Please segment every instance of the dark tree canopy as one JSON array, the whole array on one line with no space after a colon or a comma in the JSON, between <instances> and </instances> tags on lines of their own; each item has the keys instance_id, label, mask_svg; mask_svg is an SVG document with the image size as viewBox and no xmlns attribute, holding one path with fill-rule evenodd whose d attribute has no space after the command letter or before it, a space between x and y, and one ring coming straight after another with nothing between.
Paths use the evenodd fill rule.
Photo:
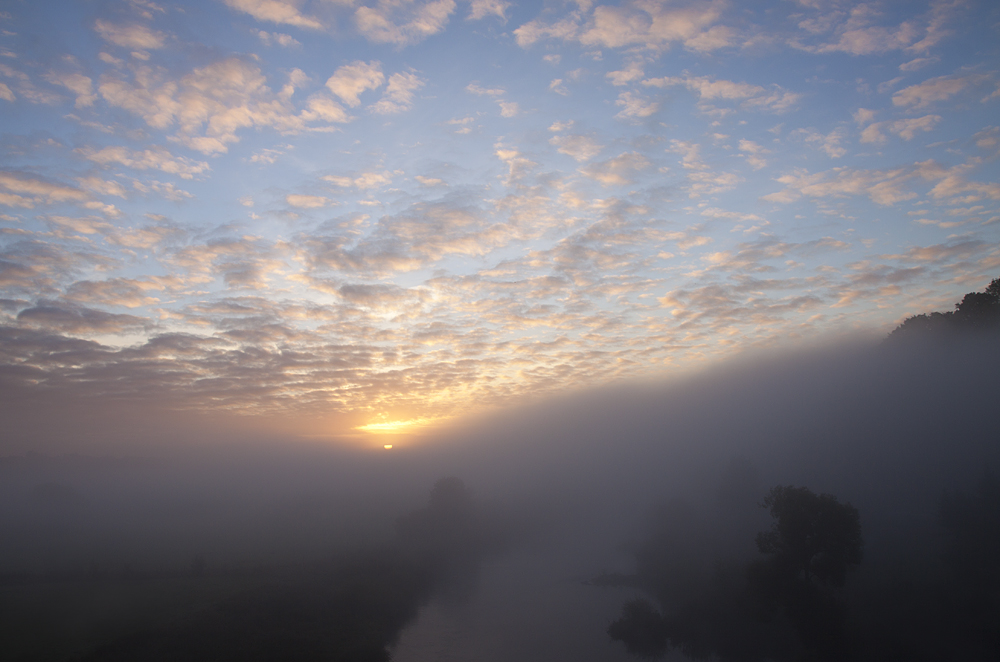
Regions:
<instances>
[{"instance_id":1,"label":"dark tree canopy","mask_svg":"<svg viewBox=\"0 0 1000 662\"><path fill-rule=\"evenodd\" d=\"M1000 278L996 278L981 292L972 292L965 295L961 302L956 303L954 311L945 313L935 312L912 316L903 321L888 337L894 341L911 338L923 338L946 337L959 332L979 332L1000 331Z\"/></svg>"},{"instance_id":2,"label":"dark tree canopy","mask_svg":"<svg viewBox=\"0 0 1000 662\"><path fill-rule=\"evenodd\" d=\"M762 506L768 508L776 521L771 530L757 534L757 545L761 553L772 555L777 566L795 575L802 573L802 579L816 581L825 585L840 586L844 584L848 567L859 565L864 554L859 512L850 503L840 504L834 496L826 494L817 495L804 487L775 486L765 498Z\"/></svg>"}]
</instances>

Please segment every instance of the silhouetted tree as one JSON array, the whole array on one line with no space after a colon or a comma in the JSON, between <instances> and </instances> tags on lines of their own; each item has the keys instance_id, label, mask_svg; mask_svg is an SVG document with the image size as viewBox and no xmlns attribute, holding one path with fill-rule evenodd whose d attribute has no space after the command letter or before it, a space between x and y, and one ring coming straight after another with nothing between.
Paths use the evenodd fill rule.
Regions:
<instances>
[{"instance_id":1,"label":"silhouetted tree","mask_svg":"<svg viewBox=\"0 0 1000 662\"><path fill-rule=\"evenodd\" d=\"M954 320L963 327L975 330L983 330L994 328L1000 318L1000 304L991 292L973 292L965 295L962 301L956 304L956 310L954 314ZM996 279L992 282L997 283Z\"/></svg>"},{"instance_id":2,"label":"silhouetted tree","mask_svg":"<svg viewBox=\"0 0 1000 662\"><path fill-rule=\"evenodd\" d=\"M972 292L965 295L961 302L955 304L955 311L943 313L937 312L912 316L906 319L890 333L888 338L894 342L904 339L919 338L941 338L960 332L1000 331L1000 278L996 278L981 292Z\"/></svg>"},{"instance_id":3,"label":"silhouetted tree","mask_svg":"<svg viewBox=\"0 0 1000 662\"><path fill-rule=\"evenodd\" d=\"M994 278L991 282L985 289L984 292L990 296L995 304L1000 305L1000 278Z\"/></svg>"}]
</instances>

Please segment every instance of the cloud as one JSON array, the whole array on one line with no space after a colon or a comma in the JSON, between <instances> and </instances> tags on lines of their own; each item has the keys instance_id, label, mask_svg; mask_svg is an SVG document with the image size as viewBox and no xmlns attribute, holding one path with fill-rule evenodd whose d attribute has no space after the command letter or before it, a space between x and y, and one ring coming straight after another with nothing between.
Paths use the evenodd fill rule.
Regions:
<instances>
[{"instance_id":1,"label":"cloud","mask_svg":"<svg viewBox=\"0 0 1000 662\"><path fill-rule=\"evenodd\" d=\"M857 56L902 49L908 47L916 38L918 34L917 28L912 23L903 23L894 28L888 28L877 26L842 30L837 41L805 49L817 53L842 52Z\"/></svg>"},{"instance_id":2,"label":"cloud","mask_svg":"<svg viewBox=\"0 0 1000 662\"><path fill-rule=\"evenodd\" d=\"M884 123L874 123L864 128L860 137L860 142L863 144L884 143L887 139L881 130L883 127Z\"/></svg>"},{"instance_id":3,"label":"cloud","mask_svg":"<svg viewBox=\"0 0 1000 662\"><path fill-rule=\"evenodd\" d=\"M320 179L330 182L342 188L355 187L362 190L377 188L390 184L392 180L392 175L389 171L377 172L364 172L354 177L336 176L324 176Z\"/></svg>"},{"instance_id":4,"label":"cloud","mask_svg":"<svg viewBox=\"0 0 1000 662\"><path fill-rule=\"evenodd\" d=\"M627 91L620 94L614 105L624 107L615 117L621 119L628 119L645 118L651 116L659 110L659 104L631 91Z\"/></svg>"},{"instance_id":5,"label":"cloud","mask_svg":"<svg viewBox=\"0 0 1000 662\"><path fill-rule=\"evenodd\" d=\"M501 116L506 118L515 117L519 112L519 105L515 102L501 101L497 101L501 109Z\"/></svg>"},{"instance_id":6,"label":"cloud","mask_svg":"<svg viewBox=\"0 0 1000 662\"><path fill-rule=\"evenodd\" d=\"M37 88L26 73L0 62L0 75L14 81L14 88L20 97L32 103L55 105L63 101L61 96L44 89ZM4 83L4 89L0 93L7 101L14 101L17 97L12 89Z\"/></svg>"},{"instance_id":7,"label":"cloud","mask_svg":"<svg viewBox=\"0 0 1000 662\"><path fill-rule=\"evenodd\" d=\"M283 133L295 133L307 130L307 121L345 122L349 119L340 107L330 99L312 96L301 114L296 114L290 100L295 82L304 76L293 70L289 84L278 96L266 84L266 79L255 62L233 57L195 69L178 80L169 79L164 69L144 65L136 67L132 81L123 78L120 72L106 73L100 77L99 92L110 105L120 107L141 117L153 128L164 130L176 125L177 131L173 138L190 148L206 154L225 153L230 143L238 142L237 131L251 127L271 127Z\"/></svg>"},{"instance_id":8,"label":"cloud","mask_svg":"<svg viewBox=\"0 0 1000 662\"><path fill-rule=\"evenodd\" d=\"M902 186L912 177L912 172L902 169L884 171L870 170L859 170L843 167L823 172L810 174L806 171L800 171L777 178L787 188L778 192L762 196L764 200L777 203L789 203L803 196L817 198L865 195L877 204L887 206L916 197L914 193L902 190Z\"/></svg>"},{"instance_id":9,"label":"cloud","mask_svg":"<svg viewBox=\"0 0 1000 662\"><path fill-rule=\"evenodd\" d=\"M642 171L648 168L650 163L646 158L637 152L625 152L614 158L601 162L595 163L581 170L583 174L607 186L614 185L625 185L631 183L631 174Z\"/></svg>"},{"instance_id":10,"label":"cloud","mask_svg":"<svg viewBox=\"0 0 1000 662\"><path fill-rule=\"evenodd\" d=\"M76 303L82 303L121 306L129 308L135 308L158 303L159 299L147 295L148 290L159 290L160 286L152 282L138 279L117 278L100 281L93 281L87 280L74 282L66 291L66 298Z\"/></svg>"},{"instance_id":11,"label":"cloud","mask_svg":"<svg viewBox=\"0 0 1000 662\"><path fill-rule=\"evenodd\" d=\"M721 17L725 3L720 0L711 0L707 2L698 2L685 7L670 7L660 3L640 1L626 3L620 6L599 5L585 18L584 12L572 12L565 18L554 23L547 23L538 18L513 31L520 47L527 47L544 38L552 38L578 42L585 46L615 48L637 46L657 50L666 48L675 43L682 43L690 50L705 52L725 47L731 43L733 32L721 26L713 26Z\"/></svg>"},{"instance_id":12,"label":"cloud","mask_svg":"<svg viewBox=\"0 0 1000 662\"><path fill-rule=\"evenodd\" d=\"M717 173L706 171L694 171L687 173L688 186L687 188L689 197L696 198L707 195L714 195L734 188L743 180L738 174L725 172Z\"/></svg>"},{"instance_id":13,"label":"cloud","mask_svg":"<svg viewBox=\"0 0 1000 662\"><path fill-rule=\"evenodd\" d=\"M313 121L320 120L331 123L346 123L353 119L344 108L331 99L321 95L311 95L307 101L306 107L301 114L302 119L308 122Z\"/></svg>"},{"instance_id":14,"label":"cloud","mask_svg":"<svg viewBox=\"0 0 1000 662\"><path fill-rule=\"evenodd\" d=\"M500 107L502 117L515 117L519 112L519 105L515 102L506 101L500 98L505 94L505 90L500 88L483 88L478 83L474 82L466 86L466 91L479 96L486 96L494 98ZM560 94L569 94L564 88L559 88L558 83L554 82L549 87Z\"/></svg>"},{"instance_id":15,"label":"cloud","mask_svg":"<svg viewBox=\"0 0 1000 662\"><path fill-rule=\"evenodd\" d=\"M41 179L22 173L10 171L0 171L0 204L13 207L32 208L37 204L84 203L90 201L90 195L78 188Z\"/></svg>"},{"instance_id":16,"label":"cloud","mask_svg":"<svg viewBox=\"0 0 1000 662\"><path fill-rule=\"evenodd\" d=\"M911 140L915 135L917 131L930 132L943 118L938 115L927 115L919 118L904 119L892 122L888 125L888 129L892 132L897 134L905 140Z\"/></svg>"},{"instance_id":17,"label":"cloud","mask_svg":"<svg viewBox=\"0 0 1000 662\"><path fill-rule=\"evenodd\" d=\"M689 170L703 170L709 167L701 160L700 153L700 145L694 143L672 139L668 151L682 155L682 167Z\"/></svg>"},{"instance_id":18,"label":"cloud","mask_svg":"<svg viewBox=\"0 0 1000 662\"><path fill-rule=\"evenodd\" d=\"M345 300L351 303L377 309L387 309L398 308L401 303L426 299L428 294L426 290L404 288L396 285L382 284L345 283L336 288L336 292Z\"/></svg>"},{"instance_id":19,"label":"cloud","mask_svg":"<svg viewBox=\"0 0 1000 662\"><path fill-rule=\"evenodd\" d=\"M165 44L166 35L158 31L154 31L147 27L140 24L118 25L99 18L95 23L94 29L105 41L125 48L141 50L153 50L163 48Z\"/></svg>"},{"instance_id":20,"label":"cloud","mask_svg":"<svg viewBox=\"0 0 1000 662\"><path fill-rule=\"evenodd\" d=\"M298 208L305 209L323 208L330 205L332 201L326 197L309 195L290 194L285 197L286 202L291 206Z\"/></svg>"},{"instance_id":21,"label":"cloud","mask_svg":"<svg viewBox=\"0 0 1000 662\"><path fill-rule=\"evenodd\" d=\"M302 236L296 239L310 272L336 271L345 273L383 276L398 272L410 272L434 263L450 255L467 256L481 256L511 240L511 229L501 224L493 224L477 209L441 201L432 203L422 202L414 204L399 214L384 216L371 226L364 235L346 234L339 232L320 232Z\"/></svg>"},{"instance_id":22,"label":"cloud","mask_svg":"<svg viewBox=\"0 0 1000 662\"><path fill-rule=\"evenodd\" d=\"M160 251L173 244L178 244L186 238L187 234L184 230L161 219L158 224L145 226L140 228L115 228L113 232L108 238L108 242L130 249ZM156 276L150 279L155 280Z\"/></svg>"},{"instance_id":23,"label":"cloud","mask_svg":"<svg viewBox=\"0 0 1000 662\"><path fill-rule=\"evenodd\" d=\"M447 186L443 179L437 178L426 177L418 175L413 178L423 186L430 187L434 187Z\"/></svg>"},{"instance_id":24,"label":"cloud","mask_svg":"<svg viewBox=\"0 0 1000 662\"><path fill-rule=\"evenodd\" d=\"M640 79L644 76L644 72L641 62L636 61L632 61L625 69L621 70L608 72L605 76L609 79L614 86L623 86Z\"/></svg>"},{"instance_id":25,"label":"cloud","mask_svg":"<svg viewBox=\"0 0 1000 662\"><path fill-rule=\"evenodd\" d=\"M933 58L917 58L899 65L899 71L908 72L916 71L931 64L938 62L940 58L935 57Z\"/></svg>"},{"instance_id":26,"label":"cloud","mask_svg":"<svg viewBox=\"0 0 1000 662\"><path fill-rule=\"evenodd\" d=\"M257 163L269 165L275 163L281 155L285 154L284 150L278 149L264 148L254 153L250 159L250 163ZM342 107L340 112L343 112Z\"/></svg>"},{"instance_id":27,"label":"cloud","mask_svg":"<svg viewBox=\"0 0 1000 662\"><path fill-rule=\"evenodd\" d=\"M54 215L44 217L46 221L56 228L56 234L63 235L63 230L69 230L84 235L109 234L115 232L115 227L111 224L102 219L95 217L73 217Z\"/></svg>"},{"instance_id":28,"label":"cloud","mask_svg":"<svg viewBox=\"0 0 1000 662\"><path fill-rule=\"evenodd\" d=\"M953 31L944 27L965 3L946 0L937 0L931 3L931 11L924 38L918 42L911 45L906 49L912 52L925 52L942 41L945 37L953 35Z\"/></svg>"},{"instance_id":29,"label":"cloud","mask_svg":"<svg viewBox=\"0 0 1000 662\"><path fill-rule=\"evenodd\" d=\"M1000 127L994 126L988 126L972 136L976 143L977 147L984 149L989 149L997 146L1000 142L997 137L1000 136Z\"/></svg>"},{"instance_id":30,"label":"cloud","mask_svg":"<svg viewBox=\"0 0 1000 662\"><path fill-rule=\"evenodd\" d=\"M63 73L49 72L46 76L46 80L52 83L65 87L77 95L75 106L79 108L92 106L97 97L94 91L91 78L78 73Z\"/></svg>"},{"instance_id":31,"label":"cloud","mask_svg":"<svg viewBox=\"0 0 1000 662\"><path fill-rule=\"evenodd\" d=\"M798 26L812 37L820 37L820 43L805 44L797 37L790 40L790 46L817 54L841 52L856 56L868 55L896 50L905 50L911 52L925 52L952 32L944 27L957 7L959 3L933 1L929 19L925 22L920 18L907 20L893 26L876 25L882 14L874 3L859 3L845 13L838 7L799 22Z\"/></svg>"},{"instance_id":32,"label":"cloud","mask_svg":"<svg viewBox=\"0 0 1000 662\"><path fill-rule=\"evenodd\" d=\"M933 160L918 162L916 172L922 179L937 182L930 192L931 197L938 199L963 197L958 199L963 205L978 201L985 197L994 200L1000 200L1000 183L991 182L987 183L969 181L967 174L978 164L974 158L970 163L961 164L947 168Z\"/></svg>"},{"instance_id":33,"label":"cloud","mask_svg":"<svg viewBox=\"0 0 1000 662\"><path fill-rule=\"evenodd\" d=\"M4 245L0 251L0 286L8 293L22 292L34 297L47 293L57 294L60 281L88 266L89 256L76 252L72 252L53 242L23 239L12 244ZM106 261L103 265L98 259L99 266L107 266Z\"/></svg>"},{"instance_id":34,"label":"cloud","mask_svg":"<svg viewBox=\"0 0 1000 662\"><path fill-rule=\"evenodd\" d=\"M593 137L580 134L567 134L550 137L549 143L557 148L558 152L570 156L579 162L586 161L597 155L603 147Z\"/></svg>"},{"instance_id":35,"label":"cloud","mask_svg":"<svg viewBox=\"0 0 1000 662\"><path fill-rule=\"evenodd\" d=\"M354 18L359 32L369 40L375 43L387 43L400 47L417 43L430 36L443 30L456 7L454 0L431 0L422 2L421 0L377 0L374 7L362 6L355 11Z\"/></svg>"},{"instance_id":36,"label":"cloud","mask_svg":"<svg viewBox=\"0 0 1000 662\"><path fill-rule=\"evenodd\" d=\"M877 111L863 108L859 108L852 116L858 125L862 126L871 122L874 120Z\"/></svg>"},{"instance_id":37,"label":"cloud","mask_svg":"<svg viewBox=\"0 0 1000 662\"><path fill-rule=\"evenodd\" d=\"M788 134L793 137L800 137L808 144L814 145L832 158L840 158L846 154L847 150L841 146L841 141L846 137L843 129L836 129L828 134L824 135L812 129L799 129Z\"/></svg>"},{"instance_id":38,"label":"cloud","mask_svg":"<svg viewBox=\"0 0 1000 662\"><path fill-rule=\"evenodd\" d=\"M178 202L195 197L189 192L178 188L171 182L166 183L155 180L151 180L144 182L136 180L133 183L133 188L143 194L155 193L171 201Z\"/></svg>"},{"instance_id":39,"label":"cloud","mask_svg":"<svg viewBox=\"0 0 1000 662\"><path fill-rule=\"evenodd\" d=\"M498 88L483 88L477 83L473 82L466 86L465 90L478 96L485 96L498 97L505 94L505 90Z\"/></svg>"},{"instance_id":40,"label":"cloud","mask_svg":"<svg viewBox=\"0 0 1000 662\"><path fill-rule=\"evenodd\" d=\"M742 230L746 233L758 230L762 227L770 224L766 219L756 214L736 212L711 207L701 211L701 216L716 219L724 219L735 222L732 231ZM749 229L743 224L750 224Z\"/></svg>"},{"instance_id":41,"label":"cloud","mask_svg":"<svg viewBox=\"0 0 1000 662\"><path fill-rule=\"evenodd\" d=\"M326 82L326 87L350 107L356 107L361 104L359 96L363 91L376 89L384 83L385 77L381 70L381 64L377 61L367 62L355 61L354 63L340 67Z\"/></svg>"},{"instance_id":42,"label":"cloud","mask_svg":"<svg viewBox=\"0 0 1000 662\"><path fill-rule=\"evenodd\" d=\"M0 83L0 98L13 103L16 99L16 97L9 87L5 83Z\"/></svg>"},{"instance_id":43,"label":"cloud","mask_svg":"<svg viewBox=\"0 0 1000 662\"><path fill-rule=\"evenodd\" d=\"M746 108L759 109L777 113L784 112L799 102L802 95L787 91L775 84L770 90L763 87L751 84L710 78L685 76L648 79L641 83L645 86L664 88L679 85L683 85L693 92L697 94L700 102L718 101L723 100L732 101L741 100ZM704 109L712 109L707 104Z\"/></svg>"},{"instance_id":44,"label":"cloud","mask_svg":"<svg viewBox=\"0 0 1000 662\"><path fill-rule=\"evenodd\" d=\"M299 3L292 0L224 0L226 5L233 9L249 14L258 20L290 25L301 28L320 29L324 26L319 20L313 17L303 15L298 8Z\"/></svg>"},{"instance_id":45,"label":"cloud","mask_svg":"<svg viewBox=\"0 0 1000 662\"><path fill-rule=\"evenodd\" d=\"M924 108L934 102L946 100L967 88L985 81L988 77L982 74L971 74L964 76L943 76L930 79L922 83L904 88L893 95L892 101L895 106L908 106L914 109Z\"/></svg>"},{"instance_id":46,"label":"cloud","mask_svg":"<svg viewBox=\"0 0 1000 662\"><path fill-rule=\"evenodd\" d=\"M16 316L19 323L30 326L56 330L68 333L99 334L117 334L148 330L152 326L146 318L131 315L115 314L75 305L44 301L33 307L24 309Z\"/></svg>"},{"instance_id":47,"label":"cloud","mask_svg":"<svg viewBox=\"0 0 1000 662\"><path fill-rule=\"evenodd\" d=\"M207 162L193 160L186 157L175 157L165 148L158 146L139 151L134 151L122 146L115 146L97 150L91 147L77 148L76 152L88 160L104 166L115 164L140 170L155 169L189 180L210 170Z\"/></svg>"},{"instance_id":48,"label":"cloud","mask_svg":"<svg viewBox=\"0 0 1000 662\"><path fill-rule=\"evenodd\" d=\"M960 238L945 243L923 246L915 246L901 254L881 255L881 259L892 259L906 262L927 263L942 263L954 260L966 260L975 255L992 248L983 241Z\"/></svg>"},{"instance_id":49,"label":"cloud","mask_svg":"<svg viewBox=\"0 0 1000 662\"><path fill-rule=\"evenodd\" d=\"M257 34L259 38L264 45L269 46L274 43L286 48L295 47L302 47L302 43L287 34L260 30Z\"/></svg>"},{"instance_id":50,"label":"cloud","mask_svg":"<svg viewBox=\"0 0 1000 662\"><path fill-rule=\"evenodd\" d=\"M88 177L82 177L77 180L82 187L90 191L103 195L110 195L125 198L126 194L125 188L118 182L111 180L105 180L99 177L93 176Z\"/></svg>"},{"instance_id":51,"label":"cloud","mask_svg":"<svg viewBox=\"0 0 1000 662\"><path fill-rule=\"evenodd\" d=\"M229 289L251 289L258 290L267 288L273 274L284 267L284 262L276 257L276 247L267 241L251 236L244 236L237 239L231 238L214 239L202 244L187 245L165 253L162 261L174 268L184 270L187 284L211 282L219 276ZM308 205L313 202L305 200Z\"/></svg>"},{"instance_id":52,"label":"cloud","mask_svg":"<svg viewBox=\"0 0 1000 662\"><path fill-rule=\"evenodd\" d=\"M471 0L469 14L466 20L478 20L490 16L496 16L506 22L506 10L512 5L502 0Z\"/></svg>"},{"instance_id":53,"label":"cloud","mask_svg":"<svg viewBox=\"0 0 1000 662\"><path fill-rule=\"evenodd\" d=\"M747 162L755 171L766 167L767 162L761 155L769 153L767 149L753 141L742 139L739 142L739 148Z\"/></svg>"},{"instance_id":54,"label":"cloud","mask_svg":"<svg viewBox=\"0 0 1000 662\"><path fill-rule=\"evenodd\" d=\"M684 40L684 45L687 50L699 53L707 53L721 49L732 45L737 41L738 33L731 28L724 26L714 26L710 28Z\"/></svg>"},{"instance_id":55,"label":"cloud","mask_svg":"<svg viewBox=\"0 0 1000 662\"><path fill-rule=\"evenodd\" d=\"M371 107L372 112L379 114L394 114L409 110L412 106L415 92L425 85L425 81L412 73L396 73L390 77L385 91L381 99Z\"/></svg>"}]
</instances>

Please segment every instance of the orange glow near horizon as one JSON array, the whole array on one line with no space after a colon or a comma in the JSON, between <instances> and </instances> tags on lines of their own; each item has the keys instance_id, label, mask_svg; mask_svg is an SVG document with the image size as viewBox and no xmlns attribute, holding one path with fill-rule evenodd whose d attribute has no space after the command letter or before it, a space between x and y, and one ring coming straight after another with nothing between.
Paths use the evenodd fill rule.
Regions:
<instances>
[{"instance_id":1,"label":"orange glow near horizon","mask_svg":"<svg viewBox=\"0 0 1000 662\"><path fill-rule=\"evenodd\" d=\"M372 434L390 434L397 435L415 431L444 420L440 417L431 418L423 417L405 420L383 421L370 423L356 427L353 429Z\"/></svg>"}]
</instances>

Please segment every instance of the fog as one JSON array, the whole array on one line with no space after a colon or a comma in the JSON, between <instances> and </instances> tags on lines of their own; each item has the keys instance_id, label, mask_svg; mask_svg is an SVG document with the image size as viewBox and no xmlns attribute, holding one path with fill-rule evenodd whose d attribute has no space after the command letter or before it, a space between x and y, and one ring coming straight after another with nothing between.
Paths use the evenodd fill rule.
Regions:
<instances>
[{"instance_id":1,"label":"fog","mask_svg":"<svg viewBox=\"0 0 1000 662\"><path fill-rule=\"evenodd\" d=\"M799 486L856 507L864 540L863 559L829 595L847 610L843 659L904 652L934 628L910 640L878 621L886 635L872 636L871 596L903 583L930 606L912 622L933 621L948 580L940 560L951 548L941 505L988 487L988 469L1000 467L1000 435L997 431L1000 352L994 338L883 344L866 339L744 356L696 373L575 393L473 419L391 451L274 439L176 444L136 439L137 452L110 456L80 445L74 454L12 455L0 459L0 645L20 659L172 659L251 659L542 660L636 660L607 629L637 597L665 618L691 600L708 600L717 577L739 576L762 556L754 537L775 521L761 503L773 486ZM273 631L254 625L256 652L219 654L196 642L227 641L257 623L284 624ZM746 659L837 659L797 634L800 648L747 652ZM995 629L984 628L983 641L963 652L967 659L989 659ZM687 646L689 655L742 659L709 640L707 647ZM657 651L672 659L688 659L679 634ZM336 619L370 609L372 620L346 625ZM922 652L932 660L951 644L943 639ZM363 646L350 640L352 629L368 632Z\"/></svg>"}]
</instances>

